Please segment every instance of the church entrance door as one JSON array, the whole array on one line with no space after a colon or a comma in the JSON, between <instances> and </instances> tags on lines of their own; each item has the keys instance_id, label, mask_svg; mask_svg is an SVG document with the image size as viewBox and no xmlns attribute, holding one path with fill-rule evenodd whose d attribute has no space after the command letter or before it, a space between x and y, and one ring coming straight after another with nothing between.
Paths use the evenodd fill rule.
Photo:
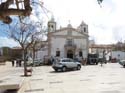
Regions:
<instances>
[{"instance_id":1,"label":"church entrance door","mask_svg":"<svg viewBox=\"0 0 125 93\"><path fill-rule=\"evenodd\" d=\"M67 58L72 58L73 60L73 51L72 50L68 50L67 53Z\"/></svg>"}]
</instances>

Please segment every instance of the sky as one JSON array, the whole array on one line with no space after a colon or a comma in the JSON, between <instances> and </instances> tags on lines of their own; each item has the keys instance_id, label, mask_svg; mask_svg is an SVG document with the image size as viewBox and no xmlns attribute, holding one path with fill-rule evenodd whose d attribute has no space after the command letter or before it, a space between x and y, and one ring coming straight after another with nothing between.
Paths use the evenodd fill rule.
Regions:
<instances>
[{"instance_id":1,"label":"sky","mask_svg":"<svg viewBox=\"0 0 125 93\"><path fill-rule=\"evenodd\" d=\"M125 38L125 32L124 34L125 26L125 0L103 0L103 2L100 7L96 1L98 0L44 0L44 6L51 10L52 11L56 21L59 27L60 26L67 26L70 20L70 22L72 25L72 26L77 28L77 25L78 27L83 20L89 27L89 31L90 39L94 39L97 44L105 44L116 43L117 41L121 41L123 42Z\"/></svg>"},{"instance_id":2,"label":"sky","mask_svg":"<svg viewBox=\"0 0 125 93\"><path fill-rule=\"evenodd\" d=\"M103 0L103 1L101 5L102 6L98 5L97 0L39 0L44 2L43 3L44 8L45 8L51 12L45 12L47 13L42 12L40 16L38 17L43 16L40 18L44 18L45 23L46 22L51 19L51 16L54 16L56 23L57 21L57 25L58 29L61 25L61 27L66 27L69 23L73 26L71 27L77 28L81 23L83 21L87 24L88 24L89 31L89 35L90 39L94 39L97 44L110 44L118 42L116 41L120 41L124 42L125 38L125 32L124 34L125 26L125 0ZM12 46L10 47L16 46L19 44L9 38L9 40L1 31L0 33L0 47L3 46ZM38 18L33 15L30 16L32 20L39 20ZM3 25L1 25L0 28L4 29L6 27ZM38 11L47 11L44 9L42 10L38 9L36 10ZM34 13L34 10L33 11Z\"/></svg>"}]
</instances>

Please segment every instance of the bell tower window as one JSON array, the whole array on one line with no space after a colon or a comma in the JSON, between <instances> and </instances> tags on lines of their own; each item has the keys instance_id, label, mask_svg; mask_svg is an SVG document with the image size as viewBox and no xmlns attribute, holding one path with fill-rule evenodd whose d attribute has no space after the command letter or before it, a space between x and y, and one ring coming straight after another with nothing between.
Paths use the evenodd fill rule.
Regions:
<instances>
[{"instance_id":1,"label":"bell tower window","mask_svg":"<svg viewBox=\"0 0 125 93\"><path fill-rule=\"evenodd\" d=\"M84 26L84 32L86 32L86 28Z\"/></svg>"},{"instance_id":2,"label":"bell tower window","mask_svg":"<svg viewBox=\"0 0 125 93\"><path fill-rule=\"evenodd\" d=\"M67 39L67 43L68 45L72 45L73 44L73 40L71 39Z\"/></svg>"},{"instance_id":3,"label":"bell tower window","mask_svg":"<svg viewBox=\"0 0 125 93\"><path fill-rule=\"evenodd\" d=\"M53 28L53 25L50 27Z\"/></svg>"}]
</instances>

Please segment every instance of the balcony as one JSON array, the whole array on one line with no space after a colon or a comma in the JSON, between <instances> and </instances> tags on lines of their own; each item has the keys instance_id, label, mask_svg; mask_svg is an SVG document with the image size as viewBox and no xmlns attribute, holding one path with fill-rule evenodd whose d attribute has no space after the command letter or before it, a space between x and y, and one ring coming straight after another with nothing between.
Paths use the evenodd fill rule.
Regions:
<instances>
[{"instance_id":1,"label":"balcony","mask_svg":"<svg viewBox=\"0 0 125 93\"><path fill-rule=\"evenodd\" d=\"M76 44L65 44L64 47L68 49L75 49L76 48Z\"/></svg>"}]
</instances>

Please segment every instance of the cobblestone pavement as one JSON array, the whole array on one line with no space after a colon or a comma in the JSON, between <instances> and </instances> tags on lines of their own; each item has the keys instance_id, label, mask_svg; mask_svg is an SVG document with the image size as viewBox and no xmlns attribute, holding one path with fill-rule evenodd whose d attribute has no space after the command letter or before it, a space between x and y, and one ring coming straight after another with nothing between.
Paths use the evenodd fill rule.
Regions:
<instances>
[{"instance_id":1,"label":"cobblestone pavement","mask_svg":"<svg viewBox=\"0 0 125 93\"><path fill-rule=\"evenodd\" d=\"M78 71L57 72L53 72L55 71L50 67L36 67L34 70L32 78L31 76L30 79L29 88L24 92L27 93L125 93L125 74L125 69L121 67L118 63L107 63L109 64L104 64L102 68L100 65L82 66L82 69Z\"/></svg>"},{"instance_id":2,"label":"cobblestone pavement","mask_svg":"<svg viewBox=\"0 0 125 93\"><path fill-rule=\"evenodd\" d=\"M12 83L14 83L20 80L23 80L25 77L20 76L23 75L23 67L12 67L12 66L11 62L6 62L6 65L0 65L0 84L4 82L5 82L5 84L9 85L10 82L14 81L16 81ZM11 91L7 91L3 90L0 89L0 93L16 93L16 91L12 91L11 89ZM9 83L8 80L11 80Z\"/></svg>"},{"instance_id":3,"label":"cobblestone pavement","mask_svg":"<svg viewBox=\"0 0 125 93\"><path fill-rule=\"evenodd\" d=\"M52 68L51 66L46 66L34 67L33 70L33 74L31 77L27 77L27 79L29 79L27 90L25 90L25 93L125 93L125 72L125 68L124 68L117 63L107 63L109 64L104 64L102 68L99 63L99 65L82 66L81 70L77 71L58 72L55 72ZM14 67L13 69L15 72L13 72L13 75L17 76L17 77L22 74L22 68L16 68ZM15 73L16 71L18 73ZM12 75L12 70L11 73Z\"/></svg>"}]
</instances>

